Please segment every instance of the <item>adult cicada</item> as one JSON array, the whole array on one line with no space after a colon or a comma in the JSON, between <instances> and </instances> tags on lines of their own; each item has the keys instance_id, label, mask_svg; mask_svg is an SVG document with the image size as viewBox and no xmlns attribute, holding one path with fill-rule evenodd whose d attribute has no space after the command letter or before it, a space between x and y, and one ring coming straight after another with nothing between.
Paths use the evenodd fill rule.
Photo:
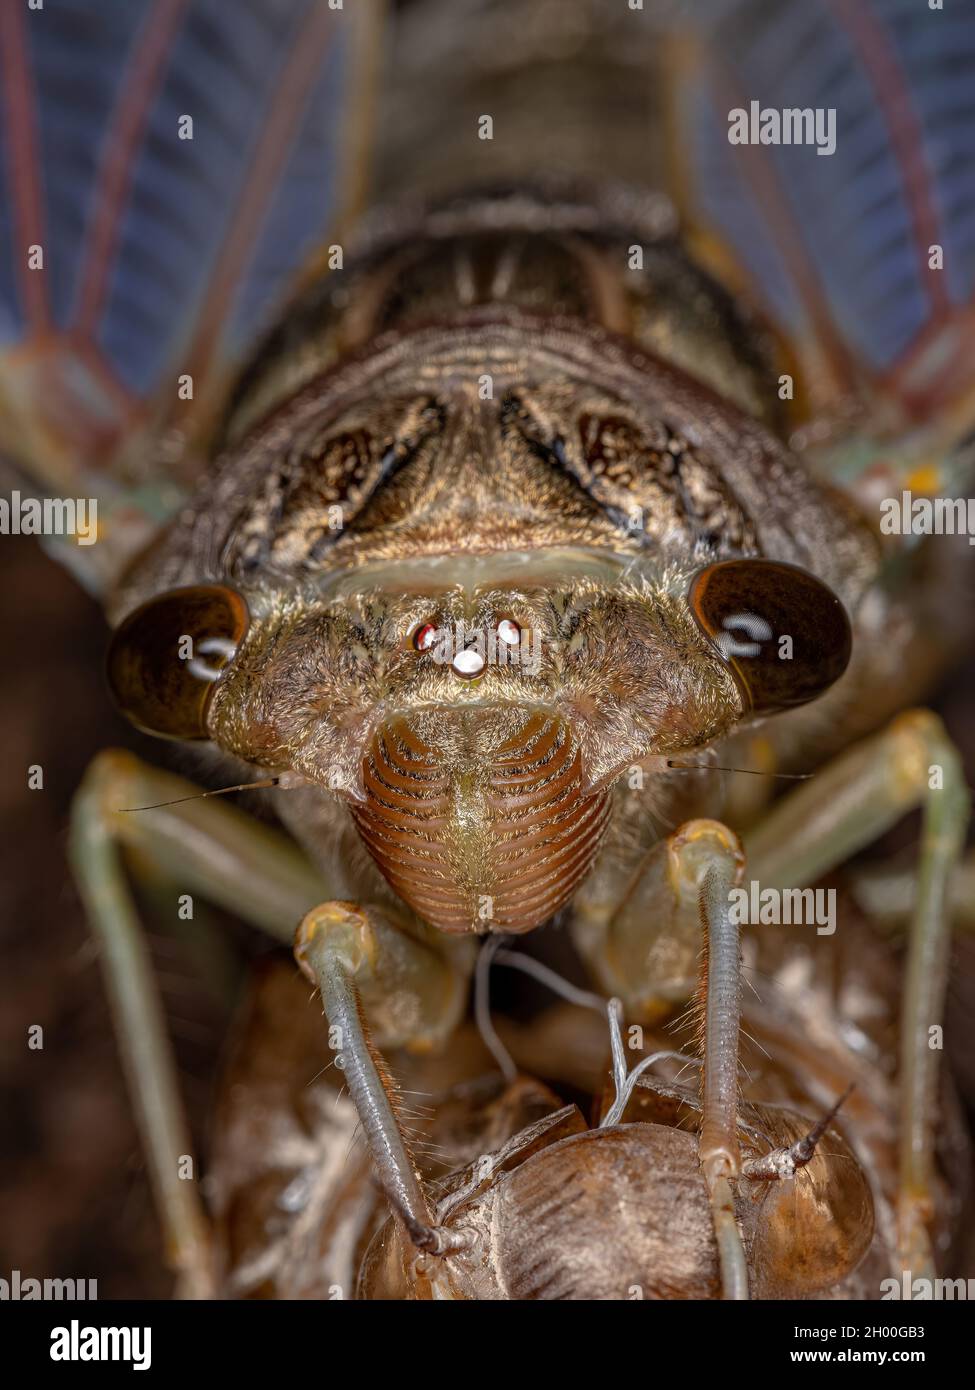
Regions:
<instances>
[{"instance_id":1,"label":"adult cicada","mask_svg":"<svg viewBox=\"0 0 975 1390\"><path fill-rule=\"evenodd\" d=\"M885 1279L934 1277L956 1268L970 1160L957 1100L939 1060L951 922L963 918L967 793L958 752L937 716L916 707L963 642L973 254L965 159L975 57L975 22L961 7L728 0L685 7L634 0L419 0L386 9L367 0L50 4L3 7L5 235L3 410L6 454L45 494L7 507L22 529L55 530L68 492L97 502L97 531L47 541L103 597L112 627L107 676L116 704L139 730L183 745L195 782L116 751L96 758L74 801L70 856L101 957L170 1258L187 1293L406 1298L877 1297ZM176 912L206 899L290 946L324 1006L324 1026L293 961L264 974L234 1054L201 1186L129 877L150 871ZM856 856L914 808L923 809L914 871L865 871ZM533 989L492 1008L491 981L529 974ZM250 810L214 797L245 791Z\"/></svg>"}]
</instances>

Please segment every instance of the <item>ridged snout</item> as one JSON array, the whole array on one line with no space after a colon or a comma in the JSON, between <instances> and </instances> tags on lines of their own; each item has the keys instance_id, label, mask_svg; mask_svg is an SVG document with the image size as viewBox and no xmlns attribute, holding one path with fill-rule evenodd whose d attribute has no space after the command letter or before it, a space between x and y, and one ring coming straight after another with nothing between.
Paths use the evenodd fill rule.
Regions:
<instances>
[{"instance_id":1,"label":"ridged snout","mask_svg":"<svg viewBox=\"0 0 975 1390\"><path fill-rule=\"evenodd\" d=\"M566 722L547 713L509 706L482 708L433 708L392 719L378 731L363 764L366 799L352 810L364 841L391 887L423 918L445 931L527 931L545 922L567 902L592 864L609 816L609 793L586 794L580 750Z\"/></svg>"}]
</instances>

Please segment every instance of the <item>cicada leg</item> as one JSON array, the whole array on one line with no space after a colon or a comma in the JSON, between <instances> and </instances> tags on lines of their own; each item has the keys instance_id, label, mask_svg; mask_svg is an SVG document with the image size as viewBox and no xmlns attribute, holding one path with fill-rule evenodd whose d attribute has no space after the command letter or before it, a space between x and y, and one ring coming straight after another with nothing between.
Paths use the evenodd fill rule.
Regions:
<instances>
[{"instance_id":1,"label":"cicada leg","mask_svg":"<svg viewBox=\"0 0 975 1390\"><path fill-rule=\"evenodd\" d=\"M147 1159L170 1262L179 1277L179 1292L196 1298L214 1294L207 1219L196 1183L181 1177L193 1152L160 997L124 870L123 851L134 850L183 888L231 911L285 943L292 941L296 924L316 904L335 896L337 886L316 872L289 838L229 804L200 798L200 790L184 779L148 766L129 753L114 750L101 753L91 765L73 803L70 853L91 927L97 939L125 1071ZM396 998L400 1021L409 1020L412 1036L422 1041L452 1028L463 1006L465 978L446 942L442 951L398 933L400 959L416 963L411 978L439 981L438 1017L427 994L427 1012L407 990Z\"/></svg>"},{"instance_id":2,"label":"cicada leg","mask_svg":"<svg viewBox=\"0 0 975 1390\"><path fill-rule=\"evenodd\" d=\"M886 831L912 809L923 805L924 814L901 1017L899 1085L898 1254L905 1268L930 1278L933 1259L929 1225L933 1211L934 1131L938 1075L938 1047L929 1046L930 1030L942 1021L950 941L952 876L962 850L969 811L969 799L958 754L936 716L920 709L899 716L884 731L850 748L776 805L745 838L749 876L766 888L801 888L815 882ZM689 993L692 958L697 947L696 896L700 882L695 846L698 829L714 822L689 822L649 851L621 894L583 891L576 903L572 932L606 992L619 994L627 1008L648 1018Z\"/></svg>"},{"instance_id":3,"label":"cicada leg","mask_svg":"<svg viewBox=\"0 0 975 1390\"><path fill-rule=\"evenodd\" d=\"M397 1115L395 1087L371 1039L362 1008L371 1002L384 1023L388 1041L409 1043L456 1019L456 1007L443 1003L455 990L456 979L432 949L404 935L380 913L345 902L322 903L306 915L298 930L294 952L304 972L320 989L324 1010L341 1054L343 1073L360 1118L382 1187L418 1249L437 1256L459 1247L464 1238L435 1224L418 1170ZM404 996L412 1005L404 1012Z\"/></svg>"},{"instance_id":4,"label":"cicada leg","mask_svg":"<svg viewBox=\"0 0 975 1390\"><path fill-rule=\"evenodd\" d=\"M722 823L704 819L688 822L649 853L619 903L604 904L601 912L593 899L580 908L573 924L577 941L606 990L621 997L628 1008L646 1015L656 1001L688 994L700 955L703 929L704 965L700 989L704 1004L702 1102L699 1155L711 1202L725 1298L748 1298L747 1264L736 1217L732 1185L740 1173L737 1114L739 1085L740 971L739 928L730 911L730 891L741 879L745 859L738 838Z\"/></svg>"},{"instance_id":5,"label":"cicada leg","mask_svg":"<svg viewBox=\"0 0 975 1390\"><path fill-rule=\"evenodd\" d=\"M871 864L858 869L850 876L849 885L858 904L867 915L896 933L911 922L916 898L917 876L913 867L883 863L878 865ZM961 861L951 879L948 906L953 931L970 934L975 931L975 852L969 851Z\"/></svg>"},{"instance_id":6,"label":"cicada leg","mask_svg":"<svg viewBox=\"0 0 975 1390\"><path fill-rule=\"evenodd\" d=\"M938 1075L938 1048L931 1045L931 1029L942 1023L950 944L950 879L962 851L969 812L969 799L958 754L937 717L926 711L913 711L898 717L881 733L851 748L778 804L746 839L750 870L763 887L800 887L810 884L888 829L912 808L923 805L923 821L902 1008L899 1075L900 1109L898 1176L898 1246L903 1267L923 1277L933 1277L933 1257L929 1226L933 1211L934 1133Z\"/></svg>"},{"instance_id":7,"label":"cicada leg","mask_svg":"<svg viewBox=\"0 0 975 1390\"><path fill-rule=\"evenodd\" d=\"M730 910L731 890L739 879L743 862L739 845L725 828L716 824L705 853L707 866L700 878L700 913L706 941L704 1058L701 1130L699 1134L699 1156L709 1192L719 1253L724 1298L737 1300L748 1299L747 1263L737 1223L732 1182L739 1178L741 1162L738 1138L739 1053L741 976L739 926Z\"/></svg>"}]
</instances>

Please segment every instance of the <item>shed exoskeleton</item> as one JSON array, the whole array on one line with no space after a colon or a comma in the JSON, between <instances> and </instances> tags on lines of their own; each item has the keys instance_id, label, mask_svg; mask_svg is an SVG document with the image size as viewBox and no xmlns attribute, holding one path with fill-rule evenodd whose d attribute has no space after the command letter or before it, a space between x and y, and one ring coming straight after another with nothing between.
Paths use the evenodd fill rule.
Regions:
<instances>
[{"instance_id":1,"label":"shed exoskeleton","mask_svg":"<svg viewBox=\"0 0 975 1390\"><path fill-rule=\"evenodd\" d=\"M408 1299L709 1299L721 1295L721 1258L699 1155L702 1105L693 1059L676 1052L670 1029L618 1029L615 1011L542 969L542 981L569 997L520 1024L497 1014L492 1055L473 1023L461 1025L446 1051L390 1053L393 1102L438 1225L456 1241L439 1256L415 1247L402 1217L372 1182L369 1152L351 1142L358 1121L312 999L282 962L257 980L218 1101L210 1174L218 1290L242 1297ZM885 935L847 903L843 920L855 922L855 934L811 950L801 927L767 937L745 955L762 986L761 997L746 994L742 1007L742 1096L735 1119L742 1161L735 1199L752 1297L876 1299L889 1285L897 1185L896 1085L884 1058L897 1026L897 960ZM947 1089L942 1094L936 1240L947 1256L968 1182L965 1131ZM487 946L482 965L538 968L522 954Z\"/></svg>"}]
</instances>

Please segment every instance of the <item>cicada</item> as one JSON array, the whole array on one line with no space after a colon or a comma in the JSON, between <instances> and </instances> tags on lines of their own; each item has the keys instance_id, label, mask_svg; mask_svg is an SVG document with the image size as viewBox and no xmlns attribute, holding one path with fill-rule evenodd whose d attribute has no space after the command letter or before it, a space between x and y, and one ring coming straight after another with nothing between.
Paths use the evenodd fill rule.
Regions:
<instances>
[{"instance_id":1,"label":"cicada","mask_svg":"<svg viewBox=\"0 0 975 1390\"><path fill-rule=\"evenodd\" d=\"M942 1014L969 799L956 746L923 701L961 644L971 417L972 252L964 159L975 56L973 16L940 7L728 0L692 6L574 0L523 9L510 0L267 0L96 5L57 0L3 11L7 276L2 394L6 455L45 495L17 515L53 519L72 490L97 503L97 532L47 542L102 597L113 631L106 668L114 702L139 730L182 746L196 782L114 750L96 758L74 800L70 859L100 952L172 1268L189 1294L392 1298L877 1297L883 1280L952 1269L967 1185L967 1139L940 1055ZM141 866L173 887L173 902L213 901L295 951L258 1000L201 1185L128 873ZM855 857L916 807L923 811L915 873L865 878ZM492 1004L491 981L504 968L527 971L564 998L507 1014ZM309 982L327 1015L309 1034ZM431 1103L411 1118L403 1097L417 1090ZM907 923L902 967L890 939ZM214 795L245 791L250 811Z\"/></svg>"}]
</instances>

